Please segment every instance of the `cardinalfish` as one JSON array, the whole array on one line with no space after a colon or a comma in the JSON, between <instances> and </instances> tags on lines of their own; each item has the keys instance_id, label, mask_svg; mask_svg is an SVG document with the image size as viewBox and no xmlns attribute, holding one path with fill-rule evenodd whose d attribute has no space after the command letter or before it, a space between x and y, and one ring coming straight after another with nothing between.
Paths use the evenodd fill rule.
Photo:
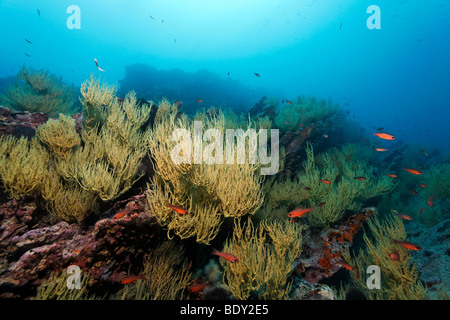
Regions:
<instances>
[{"instance_id":1,"label":"cardinalfish","mask_svg":"<svg viewBox=\"0 0 450 320\"><path fill-rule=\"evenodd\" d=\"M397 178L398 176L395 174L385 174L388 176L393 178Z\"/></svg>"},{"instance_id":2,"label":"cardinalfish","mask_svg":"<svg viewBox=\"0 0 450 320\"><path fill-rule=\"evenodd\" d=\"M412 220L414 219L410 216L405 214L399 213L395 213L397 216L405 220Z\"/></svg>"},{"instance_id":3,"label":"cardinalfish","mask_svg":"<svg viewBox=\"0 0 450 320\"><path fill-rule=\"evenodd\" d=\"M195 99L199 102L202 103L204 101L201 99Z\"/></svg>"},{"instance_id":4,"label":"cardinalfish","mask_svg":"<svg viewBox=\"0 0 450 320\"><path fill-rule=\"evenodd\" d=\"M325 202L322 202L318 204L319 207L323 207L325 204Z\"/></svg>"},{"instance_id":5,"label":"cardinalfish","mask_svg":"<svg viewBox=\"0 0 450 320\"><path fill-rule=\"evenodd\" d=\"M392 241L396 244L398 244L410 250L418 251L422 250L422 248L416 244L413 243L408 241L401 241L393 239Z\"/></svg>"},{"instance_id":6,"label":"cardinalfish","mask_svg":"<svg viewBox=\"0 0 450 320\"><path fill-rule=\"evenodd\" d=\"M418 194L418 192L414 190L408 190L413 194Z\"/></svg>"},{"instance_id":7,"label":"cardinalfish","mask_svg":"<svg viewBox=\"0 0 450 320\"><path fill-rule=\"evenodd\" d=\"M404 168L402 169L416 175L421 175L423 172L417 169L411 168Z\"/></svg>"},{"instance_id":8,"label":"cardinalfish","mask_svg":"<svg viewBox=\"0 0 450 320\"><path fill-rule=\"evenodd\" d=\"M356 177L353 179L360 180L366 180L366 177L358 176L360 177Z\"/></svg>"},{"instance_id":9,"label":"cardinalfish","mask_svg":"<svg viewBox=\"0 0 450 320\"><path fill-rule=\"evenodd\" d=\"M427 185L422 183L418 185L421 187L424 188L428 187L427 186Z\"/></svg>"},{"instance_id":10,"label":"cardinalfish","mask_svg":"<svg viewBox=\"0 0 450 320\"><path fill-rule=\"evenodd\" d=\"M209 283L207 282L205 283L199 283L189 286L187 289L189 293L197 293L201 291L208 286L209 286Z\"/></svg>"},{"instance_id":11,"label":"cardinalfish","mask_svg":"<svg viewBox=\"0 0 450 320\"><path fill-rule=\"evenodd\" d=\"M292 101L288 100L285 100L286 103L291 104L292 104Z\"/></svg>"},{"instance_id":12,"label":"cardinalfish","mask_svg":"<svg viewBox=\"0 0 450 320\"><path fill-rule=\"evenodd\" d=\"M357 268L343 261L336 262L338 263L336 264L340 265L345 268L351 271L355 271Z\"/></svg>"},{"instance_id":13,"label":"cardinalfish","mask_svg":"<svg viewBox=\"0 0 450 320\"><path fill-rule=\"evenodd\" d=\"M122 284L128 284L134 282L138 280L144 280L147 278L143 276L133 275L128 275L130 276L126 276L119 282Z\"/></svg>"},{"instance_id":14,"label":"cardinalfish","mask_svg":"<svg viewBox=\"0 0 450 320\"><path fill-rule=\"evenodd\" d=\"M434 203L433 200L433 196L430 196L427 201L428 205L431 207L433 207Z\"/></svg>"},{"instance_id":15,"label":"cardinalfish","mask_svg":"<svg viewBox=\"0 0 450 320\"><path fill-rule=\"evenodd\" d=\"M390 253L389 256L392 260L398 261L400 259L400 255L399 255L398 251L394 251Z\"/></svg>"},{"instance_id":16,"label":"cardinalfish","mask_svg":"<svg viewBox=\"0 0 450 320\"><path fill-rule=\"evenodd\" d=\"M165 206L170 208L174 210L176 212L182 215L187 215L188 213L188 211L180 206L173 205L167 202L166 202Z\"/></svg>"},{"instance_id":17,"label":"cardinalfish","mask_svg":"<svg viewBox=\"0 0 450 320\"><path fill-rule=\"evenodd\" d=\"M123 217L131 211L129 209L125 209L125 210L119 212L112 217L113 220L121 219Z\"/></svg>"},{"instance_id":18,"label":"cardinalfish","mask_svg":"<svg viewBox=\"0 0 450 320\"><path fill-rule=\"evenodd\" d=\"M288 213L288 217L291 218L297 218L302 216L308 212L313 212L314 210L314 208L312 207L308 208L298 208L293 210Z\"/></svg>"},{"instance_id":19,"label":"cardinalfish","mask_svg":"<svg viewBox=\"0 0 450 320\"><path fill-rule=\"evenodd\" d=\"M380 152L384 152L389 150L388 149L382 148L376 148L375 150Z\"/></svg>"},{"instance_id":20,"label":"cardinalfish","mask_svg":"<svg viewBox=\"0 0 450 320\"><path fill-rule=\"evenodd\" d=\"M322 179L318 180L326 184L331 184L331 181L326 179Z\"/></svg>"},{"instance_id":21,"label":"cardinalfish","mask_svg":"<svg viewBox=\"0 0 450 320\"><path fill-rule=\"evenodd\" d=\"M382 139L387 140L395 140L396 138L392 135L388 133L384 132L377 132L373 134L376 136L377 136Z\"/></svg>"},{"instance_id":22,"label":"cardinalfish","mask_svg":"<svg viewBox=\"0 0 450 320\"><path fill-rule=\"evenodd\" d=\"M232 263L236 263L240 261L239 260L237 257L230 253L227 253L221 252L213 248L213 250L212 254L219 256Z\"/></svg>"}]
</instances>

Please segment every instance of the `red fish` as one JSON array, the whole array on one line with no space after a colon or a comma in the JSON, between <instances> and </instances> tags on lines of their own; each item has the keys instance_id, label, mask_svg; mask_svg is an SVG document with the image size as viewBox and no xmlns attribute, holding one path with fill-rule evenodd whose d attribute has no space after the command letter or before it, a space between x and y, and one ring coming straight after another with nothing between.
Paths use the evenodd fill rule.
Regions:
<instances>
[{"instance_id":1,"label":"red fish","mask_svg":"<svg viewBox=\"0 0 450 320\"><path fill-rule=\"evenodd\" d=\"M312 189L310 187L306 187L305 186L304 190L308 191Z\"/></svg>"},{"instance_id":2,"label":"red fish","mask_svg":"<svg viewBox=\"0 0 450 320\"><path fill-rule=\"evenodd\" d=\"M396 138L392 135L388 133L384 132L377 132L373 134L376 136L377 136L382 139L389 140L395 140Z\"/></svg>"},{"instance_id":3,"label":"red fish","mask_svg":"<svg viewBox=\"0 0 450 320\"><path fill-rule=\"evenodd\" d=\"M187 289L189 293L197 293L201 291L208 286L209 286L209 283L207 282L205 283L199 283L189 286Z\"/></svg>"},{"instance_id":4,"label":"red fish","mask_svg":"<svg viewBox=\"0 0 450 320\"><path fill-rule=\"evenodd\" d=\"M328 138L329 136L326 134L323 135L324 138Z\"/></svg>"},{"instance_id":5,"label":"red fish","mask_svg":"<svg viewBox=\"0 0 450 320\"><path fill-rule=\"evenodd\" d=\"M96 65L98 69L99 70L105 72L105 70L104 70L99 67L97 59L95 58L94 60Z\"/></svg>"},{"instance_id":6,"label":"red fish","mask_svg":"<svg viewBox=\"0 0 450 320\"><path fill-rule=\"evenodd\" d=\"M413 194L418 194L418 192L414 190L408 190Z\"/></svg>"},{"instance_id":7,"label":"red fish","mask_svg":"<svg viewBox=\"0 0 450 320\"><path fill-rule=\"evenodd\" d=\"M292 102L293 101L287 100L286 99L286 103L291 104Z\"/></svg>"},{"instance_id":8,"label":"red fish","mask_svg":"<svg viewBox=\"0 0 450 320\"><path fill-rule=\"evenodd\" d=\"M424 188L428 187L427 186L427 185L422 183L418 185L421 187Z\"/></svg>"},{"instance_id":9,"label":"red fish","mask_svg":"<svg viewBox=\"0 0 450 320\"><path fill-rule=\"evenodd\" d=\"M187 210L183 208L180 206L173 205L167 202L165 205L170 208L174 210L176 212L182 215L186 215L188 214Z\"/></svg>"},{"instance_id":10,"label":"red fish","mask_svg":"<svg viewBox=\"0 0 450 320\"><path fill-rule=\"evenodd\" d=\"M113 220L116 220L121 218L126 215L129 211L130 210L126 209L124 210L119 212L112 217Z\"/></svg>"},{"instance_id":11,"label":"red fish","mask_svg":"<svg viewBox=\"0 0 450 320\"><path fill-rule=\"evenodd\" d=\"M201 103L202 102L204 101L201 99L196 99L197 101Z\"/></svg>"},{"instance_id":12,"label":"red fish","mask_svg":"<svg viewBox=\"0 0 450 320\"><path fill-rule=\"evenodd\" d=\"M433 196L430 196L427 201L428 205L431 207L433 207L433 203L434 205L433 200Z\"/></svg>"},{"instance_id":13,"label":"red fish","mask_svg":"<svg viewBox=\"0 0 450 320\"><path fill-rule=\"evenodd\" d=\"M422 250L423 249L419 246L411 242L407 241L403 241L393 240L395 239L391 240L395 243L400 245L406 248L411 250L418 251Z\"/></svg>"},{"instance_id":14,"label":"red fish","mask_svg":"<svg viewBox=\"0 0 450 320\"><path fill-rule=\"evenodd\" d=\"M398 176L395 174L385 174L388 176L393 178L397 178Z\"/></svg>"},{"instance_id":15,"label":"red fish","mask_svg":"<svg viewBox=\"0 0 450 320\"><path fill-rule=\"evenodd\" d=\"M230 253L226 253L220 252L217 250L213 248L213 250L212 254L219 256L232 263L236 263L240 261L239 260L237 257Z\"/></svg>"},{"instance_id":16,"label":"red fish","mask_svg":"<svg viewBox=\"0 0 450 320\"><path fill-rule=\"evenodd\" d=\"M343 261L341 261L336 263L339 265L340 265L345 268L351 271L357 270L355 269L357 268Z\"/></svg>"},{"instance_id":17,"label":"red fish","mask_svg":"<svg viewBox=\"0 0 450 320\"><path fill-rule=\"evenodd\" d=\"M288 213L288 217L292 218L299 217L300 217L308 212L310 212L314 211L314 208L312 207L308 208L299 208L295 209L292 211Z\"/></svg>"},{"instance_id":18,"label":"red fish","mask_svg":"<svg viewBox=\"0 0 450 320\"><path fill-rule=\"evenodd\" d=\"M398 252L396 251L394 251L389 254L389 255L392 260L398 261L400 258L400 256Z\"/></svg>"},{"instance_id":19,"label":"red fish","mask_svg":"<svg viewBox=\"0 0 450 320\"><path fill-rule=\"evenodd\" d=\"M330 181L326 179L320 179L320 181L326 184L331 184L331 181Z\"/></svg>"},{"instance_id":20,"label":"red fish","mask_svg":"<svg viewBox=\"0 0 450 320\"><path fill-rule=\"evenodd\" d=\"M422 171L418 170L419 169L409 168L403 168L403 170L407 171L413 174L418 175L422 174Z\"/></svg>"},{"instance_id":21,"label":"red fish","mask_svg":"<svg viewBox=\"0 0 450 320\"><path fill-rule=\"evenodd\" d=\"M388 149L382 148L377 148L374 150L381 152L388 151Z\"/></svg>"},{"instance_id":22,"label":"red fish","mask_svg":"<svg viewBox=\"0 0 450 320\"><path fill-rule=\"evenodd\" d=\"M126 276L119 282L122 284L128 284L136 281L141 279L145 280L147 278L143 276L132 275L128 275L130 276Z\"/></svg>"},{"instance_id":23,"label":"red fish","mask_svg":"<svg viewBox=\"0 0 450 320\"><path fill-rule=\"evenodd\" d=\"M355 177L356 180L366 180L366 178L361 176L362 177Z\"/></svg>"},{"instance_id":24,"label":"red fish","mask_svg":"<svg viewBox=\"0 0 450 320\"><path fill-rule=\"evenodd\" d=\"M317 206L321 207L325 205L325 202L322 202Z\"/></svg>"},{"instance_id":25,"label":"red fish","mask_svg":"<svg viewBox=\"0 0 450 320\"><path fill-rule=\"evenodd\" d=\"M413 218L411 216L404 214L399 213L395 215L397 215L397 216L403 219L408 220L413 220Z\"/></svg>"}]
</instances>

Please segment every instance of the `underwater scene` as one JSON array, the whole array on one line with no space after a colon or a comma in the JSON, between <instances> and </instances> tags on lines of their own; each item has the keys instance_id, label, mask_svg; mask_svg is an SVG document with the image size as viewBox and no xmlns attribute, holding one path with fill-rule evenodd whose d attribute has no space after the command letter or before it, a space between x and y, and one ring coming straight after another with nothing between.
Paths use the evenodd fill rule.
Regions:
<instances>
[{"instance_id":1,"label":"underwater scene","mask_svg":"<svg viewBox=\"0 0 450 320\"><path fill-rule=\"evenodd\" d=\"M224 314L270 314L270 301L328 300L448 300L450 296L450 38L449 33L450 1L326 0L217 0L55 1L1 0L0 5L1 38L0 67L0 300L169 300L177 304L176 314L211 316L201 303L218 300L242 303L236 308L215 310ZM259 308L245 309L257 300Z\"/></svg>"}]
</instances>

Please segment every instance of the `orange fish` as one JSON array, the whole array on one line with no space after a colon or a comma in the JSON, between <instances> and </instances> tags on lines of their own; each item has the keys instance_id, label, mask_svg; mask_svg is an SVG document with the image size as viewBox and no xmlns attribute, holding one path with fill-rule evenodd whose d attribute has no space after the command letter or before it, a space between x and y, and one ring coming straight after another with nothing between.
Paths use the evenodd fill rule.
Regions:
<instances>
[{"instance_id":1,"label":"orange fish","mask_svg":"<svg viewBox=\"0 0 450 320\"><path fill-rule=\"evenodd\" d=\"M239 260L237 257L230 253L224 253L220 252L217 250L213 248L213 250L212 254L217 255L232 263L236 263L240 261Z\"/></svg>"},{"instance_id":2,"label":"orange fish","mask_svg":"<svg viewBox=\"0 0 450 320\"><path fill-rule=\"evenodd\" d=\"M286 103L291 104L292 102L293 101L287 100L286 99Z\"/></svg>"},{"instance_id":3,"label":"orange fish","mask_svg":"<svg viewBox=\"0 0 450 320\"><path fill-rule=\"evenodd\" d=\"M413 194L418 194L418 192L414 190L408 190Z\"/></svg>"},{"instance_id":4,"label":"orange fish","mask_svg":"<svg viewBox=\"0 0 450 320\"><path fill-rule=\"evenodd\" d=\"M331 184L331 181L330 181L326 179L320 179L320 181L327 184Z\"/></svg>"},{"instance_id":5,"label":"orange fish","mask_svg":"<svg viewBox=\"0 0 450 320\"><path fill-rule=\"evenodd\" d=\"M317 206L321 207L325 205L325 202L322 202Z\"/></svg>"},{"instance_id":6,"label":"orange fish","mask_svg":"<svg viewBox=\"0 0 450 320\"><path fill-rule=\"evenodd\" d=\"M329 136L326 134L323 135L324 138L328 138Z\"/></svg>"},{"instance_id":7,"label":"orange fish","mask_svg":"<svg viewBox=\"0 0 450 320\"><path fill-rule=\"evenodd\" d=\"M433 198L434 197L430 196L427 201L428 205L431 207L433 207L434 202L433 204Z\"/></svg>"},{"instance_id":8,"label":"orange fish","mask_svg":"<svg viewBox=\"0 0 450 320\"><path fill-rule=\"evenodd\" d=\"M418 170L419 169L409 168L403 168L403 170L407 171L413 174L418 175L422 174L422 171Z\"/></svg>"},{"instance_id":9,"label":"orange fish","mask_svg":"<svg viewBox=\"0 0 450 320\"><path fill-rule=\"evenodd\" d=\"M97 59L95 58L94 60L96 65L98 69L99 70L105 72L105 70L104 70L99 67Z\"/></svg>"},{"instance_id":10,"label":"orange fish","mask_svg":"<svg viewBox=\"0 0 450 320\"><path fill-rule=\"evenodd\" d=\"M202 102L204 101L201 99L196 99L197 101L201 103Z\"/></svg>"},{"instance_id":11,"label":"orange fish","mask_svg":"<svg viewBox=\"0 0 450 320\"><path fill-rule=\"evenodd\" d=\"M341 261L336 263L339 265L340 265L345 268L351 271L357 270L355 269L357 268L343 261Z\"/></svg>"},{"instance_id":12,"label":"orange fish","mask_svg":"<svg viewBox=\"0 0 450 320\"><path fill-rule=\"evenodd\" d=\"M388 176L393 178L397 178L398 176L395 174L385 174Z\"/></svg>"},{"instance_id":13,"label":"orange fish","mask_svg":"<svg viewBox=\"0 0 450 320\"><path fill-rule=\"evenodd\" d=\"M130 276L126 276L119 282L122 284L128 284L141 279L146 279L146 277L142 276L132 275L128 275Z\"/></svg>"},{"instance_id":14,"label":"orange fish","mask_svg":"<svg viewBox=\"0 0 450 320\"><path fill-rule=\"evenodd\" d=\"M380 152L387 151L388 151L388 149L382 148L376 148L375 150Z\"/></svg>"},{"instance_id":15,"label":"orange fish","mask_svg":"<svg viewBox=\"0 0 450 320\"><path fill-rule=\"evenodd\" d=\"M403 219L408 220L413 220L413 218L411 216L404 214L399 213L395 215L397 215L397 216Z\"/></svg>"},{"instance_id":16,"label":"orange fish","mask_svg":"<svg viewBox=\"0 0 450 320\"><path fill-rule=\"evenodd\" d=\"M396 251L394 251L389 254L389 255L392 260L398 261L400 258L400 256L398 252Z\"/></svg>"},{"instance_id":17,"label":"orange fish","mask_svg":"<svg viewBox=\"0 0 450 320\"><path fill-rule=\"evenodd\" d=\"M209 286L209 283L207 282L205 283L199 283L189 286L187 289L189 293L197 293L201 291L208 286Z\"/></svg>"},{"instance_id":18,"label":"orange fish","mask_svg":"<svg viewBox=\"0 0 450 320\"><path fill-rule=\"evenodd\" d=\"M308 191L312 189L310 187L306 187L305 186L304 190Z\"/></svg>"},{"instance_id":19,"label":"orange fish","mask_svg":"<svg viewBox=\"0 0 450 320\"><path fill-rule=\"evenodd\" d=\"M126 215L129 211L130 210L126 209L116 214L111 218L114 220L116 220L121 218Z\"/></svg>"},{"instance_id":20,"label":"orange fish","mask_svg":"<svg viewBox=\"0 0 450 320\"><path fill-rule=\"evenodd\" d=\"M403 241L393 240L395 239L391 240L395 243L400 245L406 248L411 250L418 251L422 250L423 249L419 246L411 242L407 241Z\"/></svg>"},{"instance_id":21,"label":"orange fish","mask_svg":"<svg viewBox=\"0 0 450 320\"><path fill-rule=\"evenodd\" d=\"M422 183L418 185L421 187L424 188L428 187L427 186L427 185Z\"/></svg>"},{"instance_id":22,"label":"orange fish","mask_svg":"<svg viewBox=\"0 0 450 320\"><path fill-rule=\"evenodd\" d=\"M188 214L187 210L179 206L173 205L167 202L165 205L170 208L174 210L176 212L182 215L186 215Z\"/></svg>"},{"instance_id":23,"label":"orange fish","mask_svg":"<svg viewBox=\"0 0 450 320\"><path fill-rule=\"evenodd\" d=\"M362 177L355 177L355 179L360 180L366 180L366 178L361 176Z\"/></svg>"},{"instance_id":24,"label":"orange fish","mask_svg":"<svg viewBox=\"0 0 450 320\"><path fill-rule=\"evenodd\" d=\"M314 208L312 207L308 208L299 208L295 209L292 211L288 213L288 217L292 218L299 217L300 217L305 214L305 213L314 211Z\"/></svg>"},{"instance_id":25,"label":"orange fish","mask_svg":"<svg viewBox=\"0 0 450 320\"><path fill-rule=\"evenodd\" d=\"M384 132L377 132L373 134L376 136L377 136L382 139L389 140L395 140L396 138L392 135L388 133Z\"/></svg>"}]
</instances>

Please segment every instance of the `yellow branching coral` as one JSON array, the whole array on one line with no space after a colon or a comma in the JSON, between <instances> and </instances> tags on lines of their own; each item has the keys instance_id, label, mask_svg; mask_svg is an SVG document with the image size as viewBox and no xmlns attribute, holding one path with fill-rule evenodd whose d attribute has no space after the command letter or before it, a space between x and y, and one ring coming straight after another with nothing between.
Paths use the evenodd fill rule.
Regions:
<instances>
[{"instance_id":1,"label":"yellow branching coral","mask_svg":"<svg viewBox=\"0 0 450 320\"><path fill-rule=\"evenodd\" d=\"M261 177L258 173L259 163L226 164L225 155L219 150L211 150L210 157L220 160L216 162L199 163L196 159L195 148L186 137L181 137L181 143L186 142L185 147L177 149L176 141L172 141L172 135L180 130L195 138L197 127L185 116L177 116L177 109L169 105L167 101L163 101L158 110L158 118L151 133L148 137L148 146L157 176L148 187L153 191L148 198L150 206L162 224L168 227L168 233L173 232L183 238L196 237L198 242L207 244L214 238L218 231L224 217L240 217L246 214L254 214L263 202ZM197 114L195 119L202 119L202 132L210 129L214 129L221 133L225 132L225 117L220 110L217 115L209 116L204 113ZM166 206L166 203L183 207L188 210L189 214L181 217ZM237 147L233 146L235 160L237 153ZM201 150L204 154L208 153Z\"/></svg>"},{"instance_id":2,"label":"yellow branching coral","mask_svg":"<svg viewBox=\"0 0 450 320\"><path fill-rule=\"evenodd\" d=\"M24 85L18 83L8 89L8 96L2 97L5 101L5 105L15 110L35 112L41 112L47 114L51 117L55 117L60 113L66 114L70 112L74 104L75 98L75 91L73 87L69 87L54 75L49 75L47 71L42 70L36 71L29 68L23 67L18 74L17 78L22 81Z\"/></svg>"},{"instance_id":3,"label":"yellow branching coral","mask_svg":"<svg viewBox=\"0 0 450 320\"><path fill-rule=\"evenodd\" d=\"M88 300L100 299L94 295L89 295L88 290L88 284L89 278L86 273L80 271L79 278L79 283L75 284L77 283L68 278L72 275L64 271L65 272L53 272L47 280L45 281L38 287L37 292L36 300ZM72 289L68 284L75 286Z\"/></svg>"},{"instance_id":4,"label":"yellow branching coral","mask_svg":"<svg viewBox=\"0 0 450 320\"><path fill-rule=\"evenodd\" d=\"M293 261L301 254L302 230L301 226L289 223L285 220L281 222L275 220L270 222L263 221L256 229L249 218L243 227L238 219L235 219L235 227L232 239L226 242L223 251L234 254L240 261L232 264L227 261L221 261L224 271L224 283L236 299L244 300L249 298L252 293L263 299L274 299L278 300L287 298L291 288L291 284L287 282L287 278L293 267Z\"/></svg>"},{"instance_id":5,"label":"yellow branching coral","mask_svg":"<svg viewBox=\"0 0 450 320\"><path fill-rule=\"evenodd\" d=\"M60 159L66 160L71 157L73 148L80 144L81 140L75 129L75 124L74 120L67 116L60 114L60 118L58 120L50 119L44 124L40 126L36 129L36 135L49 149L54 156Z\"/></svg>"},{"instance_id":6,"label":"yellow branching coral","mask_svg":"<svg viewBox=\"0 0 450 320\"><path fill-rule=\"evenodd\" d=\"M395 216L391 216L382 221L375 216L368 220L368 224L370 231L373 235L364 234L364 238L367 248L361 251L357 257L352 259L348 251L344 253L344 258L352 264L356 266L360 273L365 271L369 265L374 265L379 267L381 274L381 282L380 289L368 289L364 277L357 277L357 273L351 273L353 279L369 299L380 300L421 300L426 298L426 288L422 285L418 279L419 274L417 269L411 261L411 252L407 249L393 242L393 240L404 241L406 236L406 233L401 219ZM391 256L392 252L398 254L399 260L394 260Z\"/></svg>"},{"instance_id":7,"label":"yellow branching coral","mask_svg":"<svg viewBox=\"0 0 450 320\"><path fill-rule=\"evenodd\" d=\"M353 158L345 159L346 149L332 149L316 157L311 145L307 144L306 150L307 158L303 165L304 171L299 172L293 181L285 180L275 182L267 197L274 207L281 206L293 208L297 206L314 207L316 211L306 216L310 225L325 227L341 218L347 210L355 211L360 209L364 201L376 196L390 192L395 187L395 183L388 176L376 177L373 174L374 169L364 161ZM329 180L330 184L322 183L321 179Z\"/></svg>"},{"instance_id":8,"label":"yellow branching coral","mask_svg":"<svg viewBox=\"0 0 450 320\"><path fill-rule=\"evenodd\" d=\"M46 174L49 160L49 156L47 152L40 144L38 140L34 138L30 141L23 137L19 139L12 136L0 136L0 177L6 190L10 193L13 198L18 198L25 195L28 195L39 188Z\"/></svg>"},{"instance_id":9,"label":"yellow branching coral","mask_svg":"<svg viewBox=\"0 0 450 320\"><path fill-rule=\"evenodd\" d=\"M182 299L184 291L190 281L191 273L188 269L188 262L184 255L184 250L181 245L178 245L171 241L166 241L158 247L150 252L150 254L145 258L144 265L144 269L140 275L146 278L127 285L117 293L117 297L123 300L171 300Z\"/></svg>"}]
</instances>

